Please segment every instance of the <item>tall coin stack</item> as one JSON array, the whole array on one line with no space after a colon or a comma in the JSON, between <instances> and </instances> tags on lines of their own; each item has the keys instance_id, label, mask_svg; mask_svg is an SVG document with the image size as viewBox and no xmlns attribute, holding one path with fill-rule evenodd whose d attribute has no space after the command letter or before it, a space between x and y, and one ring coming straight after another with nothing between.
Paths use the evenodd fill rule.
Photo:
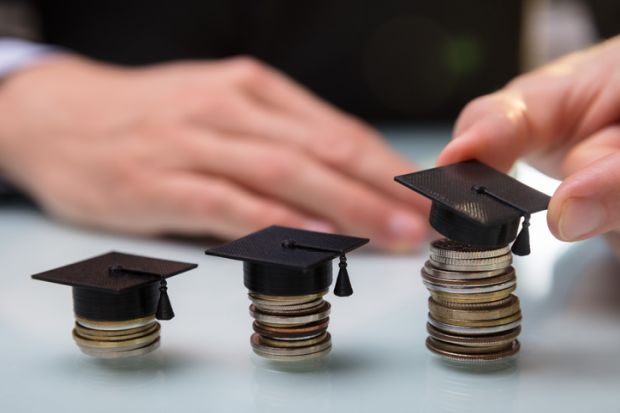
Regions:
<instances>
[{"instance_id":1,"label":"tall coin stack","mask_svg":"<svg viewBox=\"0 0 620 413\"><path fill-rule=\"evenodd\" d=\"M77 317L73 333L73 338L82 352L90 356L107 359L117 359L144 355L158 348L160 343L160 325L153 316L138 319L125 321L93 321Z\"/></svg>"},{"instance_id":2,"label":"tall coin stack","mask_svg":"<svg viewBox=\"0 0 620 413\"><path fill-rule=\"evenodd\" d=\"M442 238L431 243L431 255L421 272L424 284L431 294L428 301L429 311L427 330L429 334L426 343L427 348L434 353L447 359L471 361L488 361L502 359L515 355L519 351L520 345L517 337L521 330L521 314L519 300L513 293L516 287L515 271L512 265L512 255L508 246L500 248L480 248Z\"/></svg>"},{"instance_id":3,"label":"tall coin stack","mask_svg":"<svg viewBox=\"0 0 620 413\"><path fill-rule=\"evenodd\" d=\"M256 354L270 360L279 361L299 361L319 358L329 353L331 349L331 336L327 331L331 305L322 298L328 291L323 291L318 293L298 296L278 296L264 295L253 292L248 294L251 301L250 314L255 320L253 324L254 333L251 337L251 346Z\"/></svg>"}]
</instances>

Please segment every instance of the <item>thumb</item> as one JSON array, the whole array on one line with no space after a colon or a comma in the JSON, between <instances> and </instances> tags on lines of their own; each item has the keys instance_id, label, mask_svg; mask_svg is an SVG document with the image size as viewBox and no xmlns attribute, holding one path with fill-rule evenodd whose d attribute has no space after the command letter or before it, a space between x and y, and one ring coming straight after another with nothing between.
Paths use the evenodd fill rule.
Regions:
<instances>
[{"instance_id":1,"label":"thumb","mask_svg":"<svg viewBox=\"0 0 620 413\"><path fill-rule=\"evenodd\" d=\"M558 238L565 241L573 241L585 239L593 236L620 229L620 154L617 150L598 159L566 178L556 191L551 200L547 216L549 227L554 235Z\"/></svg>"}]
</instances>

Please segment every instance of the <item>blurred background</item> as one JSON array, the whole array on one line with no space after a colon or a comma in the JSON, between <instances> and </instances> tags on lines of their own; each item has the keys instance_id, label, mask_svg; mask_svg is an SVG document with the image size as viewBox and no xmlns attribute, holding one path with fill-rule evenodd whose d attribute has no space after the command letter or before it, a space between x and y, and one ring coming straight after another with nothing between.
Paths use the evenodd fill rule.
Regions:
<instances>
[{"instance_id":1,"label":"blurred background","mask_svg":"<svg viewBox=\"0 0 620 413\"><path fill-rule=\"evenodd\" d=\"M598 40L615 35L620 30L620 2L612 0L478 0L472 1L360 0L318 0L310 2L222 0L177 0L173 2L146 0L100 1L60 0L49 1L1 0L0 5L0 36L24 38L60 46L103 61L134 65L181 59L214 59L243 54L251 55L279 68L338 106L371 121L452 121L464 104L475 97L497 89L521 71L535 67L559 55L590 45Z\"/></svg>"}]
</instances>

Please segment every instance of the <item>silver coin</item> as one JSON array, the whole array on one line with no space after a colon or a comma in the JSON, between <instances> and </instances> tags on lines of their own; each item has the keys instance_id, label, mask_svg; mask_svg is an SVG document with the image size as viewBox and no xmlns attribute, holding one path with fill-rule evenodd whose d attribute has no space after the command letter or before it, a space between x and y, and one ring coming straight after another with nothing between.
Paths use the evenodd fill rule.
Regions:
<instances>
[{"instance_id":1,"label":"silver coin","mask_svg":"<svg viewBox=\"0 0 620 413\"><path fill-rule=\"evenodd\" d=\"M505 254L500 256L480 259L456 259L452 258L433 255L432 254L430 258L432 262L451 265L466 266L476 266L498 264L505 263L503 264L510 265L512 262L512 254Z\"/></svg>"},{"instance_id":2,"label":"silver coin","mask_svg":"<svg viewBox=\"0 0 620 413\"><path fill-rule=\"evenodd\" d=\"M127 351L118 351L98 350L90 348L78 346L83 353L89 356L104 359L118 359L125 358L142 356L147 354L159 348L160 344L160 338L158 337L154 342L147 345L143 347Z\"/></svg>"},{"instance_id":3,"label":"silver coin","mask_svg":"<svg viewBox=\"0 0 620 413\"><path fill-rule=\"evenodd\" d=\"M464 294L468 294L489 293L506 289L512 287L516 285L516 279L514 280L489 286L481 287L447 287L434 284L430 283L425 280L423 282L426 288L432 291L436 291L446 293Z\"/></svg>"},{"instance_id":4,"label":"silver coin","mask_svg":"<svg viewBox=\"0 0 620 413\"><path fill-rule=\"evenodd\" d=\"M506 246L499 248L486 248L473 246L456 241L445 239L439 239L441 240L436 240L431 243L431 254L456 259L477 259L494 257L503 255L510 252L510 246Z\"/></svg>"},{"instance_id":5,"label":"silver coin","mask_svg":"<svg viewBox=\"0 0 620 413\"><path fill-rule=\"evenodd\" d=\"M431 258L429 263L434 267L443 270L455 271L464 272L473 272L490 271L501 270L507 268L512 263L506 262L481 265L466 265L446 264L435 261Z\"/></svg>"},{"instance_id":6,"label":"silver coin","mask_svg":"<svg viewBox=\"0 0 620 413\"><path fill-rule=\"evenodd\" d=\"M285 316L264 314L259 311L252 311L250 306L250 314L253 318L262 323L276 325L290 325L307 324L322 320L330 316L331 305L326 300L324 305L320 307L322 311L316 313L300 316Z\"/></svg>"},{"instance_id":7,"label":"silver coin","mask_svg":"<svg viewBox=\"0 0 620 413\"><path fill-rule=\"evenodd\" d=\"M250 296L250 300L260 309L263 309L267 311L279 312L280 311L294 311L307 310L316 307L320 306L324 302L323 298L309 302L296 304L277 304L272 301L271 302L254 298Z\"/></svg>"},{"instance_id":8,"label":"silver coin","mask_svg":"<svg viewBox=\"0 0 620 413\"><path fill-rule=\"evenodd\" d=\"M449 324L443 323L429 316L428 321L430 324L440 330L455 334L470 335L482 335L498 333L510 330L521 325L521 319L507 324L490 327L475 327L477 328L469 327L456 326Z\"/></svg>"},{"instance_id":9,"label":"silver coin","mask_svg":"<svg viewBox=\"0 0 620 413\"><path fill-rule=\"evenodd\" d=\"M505 272L497 276L488 278L464 280L448 280L432 276L423 269L421 273L423 280L427 282L438 286L459 288L460 287L470 288L479 287L484 287L515 280L515 274L514 270Z\"/></svg>"},{"instance_id":10,"label":"silver coin","mask_svg":"<svg viewBox=\"0 0 620 413\"><path fill-rule=\"evenodd\" d=\"M327 337L321 343L305 347L294 348L289 348L275 347L261 344L259 334L254 333L251 338L251 345L255 352L272 356L300 356L319 352L323 351L331 346L331 336L329 333L325 333Z\"/></svg>"},{"instance_id":11,"label":"silver coin","mask_svg":"<svg viewBox=\"0 0 620 413\"><path fill-rule=\"evenodd\" d=\"M112 331L113 330L124 330L147 326L155 321L155 316L153 315L137 319L124 321L98 321L85 319L78 316L76 316L76 322L82 326L88 328L96 330Z\"/></svg>"},{"instance_id":12,"label":"silver coin","mask_svg":"<svg viewBox=\"0 0 620 413\"><path fill-rule=\"evenodd\" d=\"M320 358L325 356L330 353L332 347L330 346L323 350L318 352L308 354L292 356L293 355L281 356L260 352L262 351L253 348L254 353L261 357L271 361L286 362L298 362L310 360Z\"/></svg>"},{"instance_id":13,"label":"silver coin","mask_svg":"<svg viewBox=\"0 0 620 413\"><path fill-rule=\"evenodd\" d=\"M494 277L502 274L513 267L501 268L496 270L488 271L470 271L466 272L442 270L437 268L433 267L430 261L426 261L424 266L424 270L430 275L437 278L443 278L447 280L459 280L478 279Z\"/></svg>"}]
</instances>

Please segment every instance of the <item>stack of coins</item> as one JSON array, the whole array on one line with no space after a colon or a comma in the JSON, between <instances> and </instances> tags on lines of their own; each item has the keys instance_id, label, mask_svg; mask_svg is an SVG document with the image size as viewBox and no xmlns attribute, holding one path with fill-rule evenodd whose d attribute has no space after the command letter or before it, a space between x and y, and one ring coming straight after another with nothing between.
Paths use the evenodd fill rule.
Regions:
<instances>
[{"instance_id":1,"label":"stack of coins","mask_svg":"<svg viewBox=\"0 0 620 413\"><path fill-rule=\"evenodd\" d=\"M480 248L442 238L431 244L431 257L422 270L423 281L431 296L428 301L429 307L427 348L434 353L448 359L473 361L488 361L502 359L515 355L519 350L520 345L517 339L521 329L521 314L519 300L513 293L516 287L515 271L512 265L512 255L508 246L497 248Z\"/></svg>"},{"instance_id":2,"label":"stack of coins","mask_svg":"<svg viewBox=\"0 0 620 413\"><path fill-rule=\"evenodd\" d=\"M160 343L160 325L153 316L138 319L125 321L94 321L77 317L73 333L73 337L81 351L90 356L107 359L117 359L144 355L158 348Z\"/></svg>"},{"instance_id":3,"label":"stack of coins","mask_svg":"<svg viewBox=\"0 0 620 413\"><path fill-rule=\"evenodd\" d=\"M267 359L277 361L300 361L318 358L327 355L331 349L331 336L327 331L331 305L322 298L328 291L324 291L314 294L295 296L278 296L264 295L252 292L247 295L252 302L250 306L250 314L255 320L253 324L254 333L251 337L251 346L256 354Z\"/></svg>"}]
</instances>

